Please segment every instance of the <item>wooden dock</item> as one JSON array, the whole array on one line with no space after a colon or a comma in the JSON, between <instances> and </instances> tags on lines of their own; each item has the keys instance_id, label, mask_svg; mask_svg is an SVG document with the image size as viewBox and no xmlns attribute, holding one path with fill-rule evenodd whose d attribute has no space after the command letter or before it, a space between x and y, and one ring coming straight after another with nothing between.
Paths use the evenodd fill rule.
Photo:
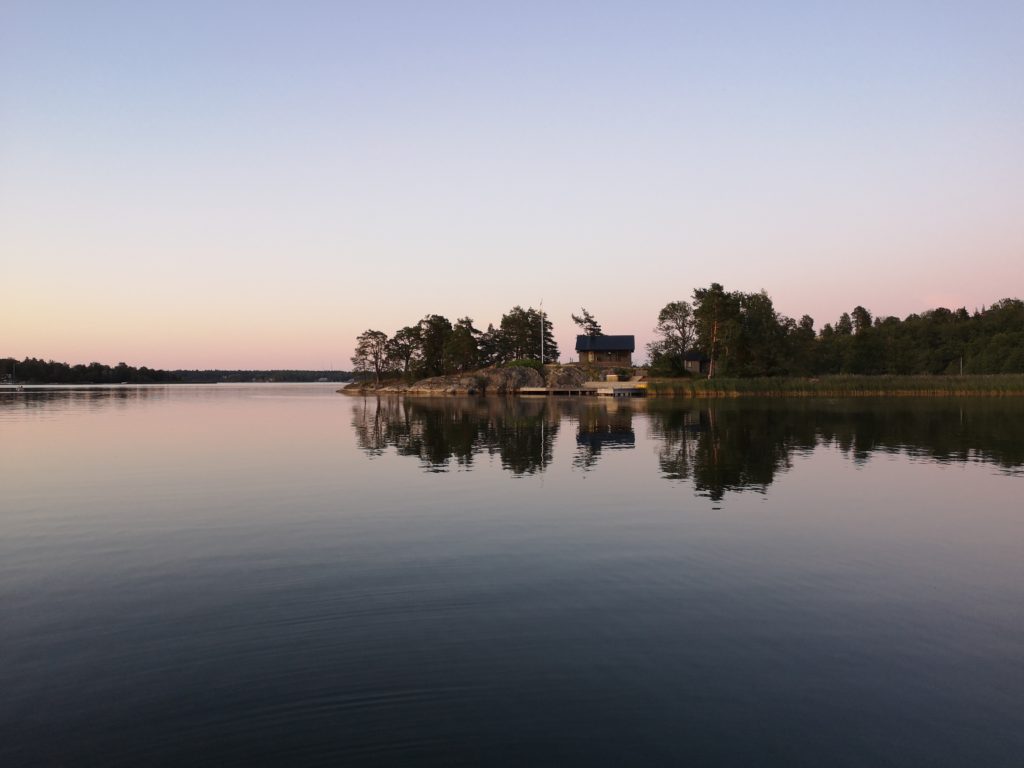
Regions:
<instances>
[{"instance_id":1,"label":"wooden dock","mask_svg":"<svg viewBox=\"0 0 1024 768\"><path fill-rule=\"evenodd\" d=\"M572 397L595 396L618 397L645 397L647 393L645 382L615 382L589 381L577 386L535 387L523 387L518 390L518 394L524 396L551 396Z\"/></svg>"}]
</instances>

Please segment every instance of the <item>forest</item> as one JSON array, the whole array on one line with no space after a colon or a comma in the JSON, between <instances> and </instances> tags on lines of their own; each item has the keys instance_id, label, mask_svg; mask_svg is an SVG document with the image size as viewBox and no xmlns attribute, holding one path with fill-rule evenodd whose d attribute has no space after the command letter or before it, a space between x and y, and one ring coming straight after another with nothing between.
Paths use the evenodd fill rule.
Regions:
<instances>
[{"instance_id":1,"label":"forest","mask_svg":"<svg viewBox=\"0 0 1024 768\"><path fill-rule=\"evenodd\" d=\"M936 308L904 318L874 315L859 305L816 330L814 319L804 314L798 321L778 313L767 293L728 292L718 283L694 291L692 302L678 301L666 305L659 314L655 330L658 338L648 346L652 373L663 375L683 374L683 359L690 352L702 357L709 377L815 376L837 374L880 375L1024 373L1024 301L1006 298L978 310Z\"/></svg>"}]
</instances>

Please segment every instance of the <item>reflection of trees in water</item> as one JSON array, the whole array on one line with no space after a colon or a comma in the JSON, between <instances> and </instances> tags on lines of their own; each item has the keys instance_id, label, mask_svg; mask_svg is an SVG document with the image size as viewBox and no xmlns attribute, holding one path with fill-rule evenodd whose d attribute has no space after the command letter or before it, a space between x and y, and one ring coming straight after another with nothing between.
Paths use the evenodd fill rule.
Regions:
<instances>
[{"instance_id":1,"label":"reflection of trees in water","mask_svg":"<svg viewBox=\"0 0 1024 768\"><path fill-rule=\"evenodd\" d=\"M1024 465L1024 399L1000 400L905 399L689 401L646 400L621 403L613 401L494 398L470 399L367 399L354 403L352 423L359 447L373 455L392 449L401 455L418 457L428 471L443 471L455 467L470 468L478 454L498 457L503 468L519 476L541 471L551 462L554 442L563 418L577 423L573 466L586 470L593 468L604 450L635 447L635 415L646 411L657 448L658 468L665 479L691 481L697 492L717 500L729 491L766 490L780 472L790 469L794 457L822 445L833 446L855 462L865 462L873 454L898 452L941 462L986 461L1016 472Z\"/></svg>"},{"instance_id":2,"label":"reflection of trees in water","mask_svg":"<svg viewBox=\"0 0 1024 768\"><path fill-rule=\"evenodd\" d=\"M586 471L595 465L603 449L632 449L635 445L635 434L632 423L633 410L630 404L620 403L614 401L594 403L588 400L575 409L578 420L577 441L577 448L573 461L573 465Z\"/></svg>"},{"instance_id":3,"label":"reflection of trees in water","mask_svg":"<svg viewBox=\"0 0 1024 768\"><path fill-rule=\"evenodd\" d=\"M664 409L655 405L651 410L652 432L662 439L657 456L663 477L674 480L692 480L697 491L716 500L721 499L726 491L750 489L764 491L773 481L777 473L791 467L790 456L796 450L806 450L814 447L814 432L803 433L786 419L785 412L779 412L712 407L687 409L678 407Z\"/></svg>"},{"instance_id":4,"label":"reflection of trees in water","mask_svg":"<svg viewBox=\"0 0 1024 768\"><path fill-rule=\"evenodd\" d=\"M401 455L417 456L428 471L445 471L453 465L470 468L476 454L498 455L502 467L517 475L537 473L551 462L554 440L560 425L557 414L545 402L507 399L448 399L437 401L414 399L367 399L357 402L353 409L353 426L358 446L372 455L378 455L391 446Z\"/></svg>"},{"instance_id":5,"label":"reflection of trees in water","mask_svg":"<svg viewBox=\"0 0 1024 768\"><path fill-rule=\"evenodd\" d=\"M124 408L140 401L165 399L170 391L167 386L99 386L95 387L38 389L32 388L21 391L12 389L0 390L0 412L8 412L18 410L48 412L59 410L75 413L103 410L109 408Z\"/></svg>"},{"instance_id":6,"label":"reflection of trees in water","mask_svg":"<svg viewBox=\"0 0 1024 768\"><path fill-rule=\"evenodd\" d=\"M371 455L379 455L392 446L399 455L418 456L429 469L441 472L453 458L458 466L471 466L480 432L478 420L460 409L434 409L419 407L409 400L368 398L358 402L354 408L352 425L356 435L357 445Z\"/></svg>"},{"instance_id":7,"label":"reflection of trees in water","mask_svg":"<svg viewBox=\"0 0 1024 768\"><path fill-rule=\"evenodd\" d=\"M502 466L516 475L535 473L542 470L553 460L553 444L560 427L560 419L550 412L545 401L515 401L505 400L502 407L492 409L487 421L486 446L490 454L498 453Z\"/></svg>"},{"instance_id":8,"label":"reflection of trees in water","mask_svg":"<svg viewBox=\"0 0 1024 768\"><path fill-rule=\"evenodd\" d=\"M831 401L751 401L682 405L651 400L649 407L652 433L659 438L658 461L663 477L673 480L692 480L697 491L719 500L727 490L766 490L778 473L791 467L792 455L811 451L817 445L833 445L855 462L865 463L873 453L903 453L942 462L986 461L1014 472L1024 464L1024 402L1014 401L928 399L855 400Z\"/></svg>"},{"instance_id":9,"label":"reflection of trees in water","mask_svg":"<svg viewBox=\"0 0 1024 768\"><path fill-rule=\"evenodd\" d=\"M887 400L875 402L866 407L855 402L841 402L829 408L826 415L811 414L819 421L818 436L821 441L836 446L854 461L864 462L875 452L898 453L935 460L944 463L980 461L997 465L1010 471L1024 466L1024 401L1018 398L1002 399L991 398L955 399L938 398L929 400Z\"/></svg>"}]
</instances>

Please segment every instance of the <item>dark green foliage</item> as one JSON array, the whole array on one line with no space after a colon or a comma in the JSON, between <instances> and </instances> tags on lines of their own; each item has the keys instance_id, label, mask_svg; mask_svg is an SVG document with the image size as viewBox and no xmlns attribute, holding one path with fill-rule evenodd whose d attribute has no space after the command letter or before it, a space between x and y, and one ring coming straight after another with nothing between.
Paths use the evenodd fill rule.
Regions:
<instances>
[{"instance_id":1,"label":"dark green foliage","mask_svg":"<svg viewBox=\"0 0 1024 768\"><path fill-rule=\"evenodd\" d=\"M790 375L807 376L814 372L817 344L813 318L808 315L803 315L799 322L787 330L787 338L786 342L788 351L789 371Z\"/></svg>"},{"instance_id":2,"label":"dark green foliage","mask_svg":"<svg viewBox=\"0 0 1024 768\"><path fill-rule=\"evenodd\" d=\"M676 359L665 356L652 354L648 368L648 375L654 377L686 378L693 375L681 367L682 363Z\"/></svg>"},{"instance_id":3,"label":"dark green foliage","mask_svg":"<svg viewBox=\"0 0 1024 768\"><path fill-rule=\"evenodd\" d=\"M734 294L738 315L733 325L734 333L727 360L729 373L738 376L763 375L775 375L785 372L787 365L786 339L795 326L794 322L775 312L772 301L764 291L757 293L746 294L738 293Z\"/></svg>"},{"instance_id":4,"label":"dark green foliage","mask_svg":"<svg viewBox=\"0 0 1024 768\"><path fill-rule=\"evenodd\" d=\"M693 349L695 341L695 324L692 306L687 301L675 301L668 304L659 312L657 324L654 329L659 337L647 345L651 370L658 375L667 375L671 376L686 375L685 364L685 354Z\"/></svg>"},{"instance_id":5,"label":"dark green foliage","mask_svg":"<svg viewBox=\"0 0 1024 768\"><path fill-rule=\"evenodd\" d=\"M452 326L449 320L442 316L434 314L426 316L419 324L420 351L418 375L422 377L431 377L450 373L453 369L446 353L449 339L453 332Z\"/></svg>"},{"instance_id":6,"label":"dark green foliage","mask_svg":"<svg viewBox=\"0 0 1024 768\"><path fill-rule=\"evenodd\" d=\"M488 366L497 364L500 360L500 331L494 328L493 324L489 324L487 330L480 335L478 341L478 353L481 366Z\"/></svg>"},{"instance_id":7,"label":"dark green foliage","mask_svg":"<svg viewBox=\"0 0 1024 768\"><path fill-rule=\"evenodd\" d=\"M479 368L480 354L478 340L481 335L480 331L474 327L472 319L467 316L458 320L451 333L446 343L445 354L448 366L455 371L463 372Z\"/></svg>"},{"instance_id":8,"label":"dark green foliage","mask_svg":"<svg viewBox=\"0 0 1024 768\"><path fill-rule=\"evenodd\" d=\"M408 375L418 361L422 343L422 339L419 325L400 328L389 341L387 351L390 368L404 375Z\"/></svg>"},{"instance_id":9,"label":"dark green foliage","mask_svg":"<svg viewBox=\"0 0 1024 768\"><path fill-rule=\"evenodd\" d=\"M852 321L855 334L859 335L870 329L872 324L872 317L870 312L859 304L852 312Z\"/></svg>"},{"instance_id":10,"label":"dark green foliage","mask_svg":"<svg viewBox=\"0 0 1024 768\"><path fill-rule=\"evenodd\" d=\"M498 356L496 362L505 362L516 359L534 359L540 361L542 354L541 329L541 313L533 308L525 309L517 305L502 317L497 339ZM560 354L553 336L552 324L545 315L543 321L543 358L545 362L556 362Z\"/></svg>"},{"instance_id":11,"label":"dark green foliage","mask_svg":"<svg viewBox=\"0 0 1024 768\"><path fill-rule=\"evenodd\" d=\"M710 360L709 379L717 373L726 373L734 353L739 332L740 310L739 293L726 293L721 284L713 283L708 289L696 289L693 294L694 302L694 326L698 347Z\"/></svg>"}]
</instances>

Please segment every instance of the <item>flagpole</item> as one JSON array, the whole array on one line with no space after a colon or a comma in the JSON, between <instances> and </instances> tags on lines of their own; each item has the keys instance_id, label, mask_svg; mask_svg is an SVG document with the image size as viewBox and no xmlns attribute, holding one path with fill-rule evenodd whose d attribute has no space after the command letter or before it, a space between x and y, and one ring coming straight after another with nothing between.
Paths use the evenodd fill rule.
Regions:
<instances>
[{"instance_id":1,"label":"flagpole","mask_svg":"<svg viewBox=\"0 0 1024 768\"><path fill-rule=\"evenodd\" d=\"M541 351L541 364L544 365L544 322L543 299L540 300L540 329Z\"/></svg>"}]
</instances>

